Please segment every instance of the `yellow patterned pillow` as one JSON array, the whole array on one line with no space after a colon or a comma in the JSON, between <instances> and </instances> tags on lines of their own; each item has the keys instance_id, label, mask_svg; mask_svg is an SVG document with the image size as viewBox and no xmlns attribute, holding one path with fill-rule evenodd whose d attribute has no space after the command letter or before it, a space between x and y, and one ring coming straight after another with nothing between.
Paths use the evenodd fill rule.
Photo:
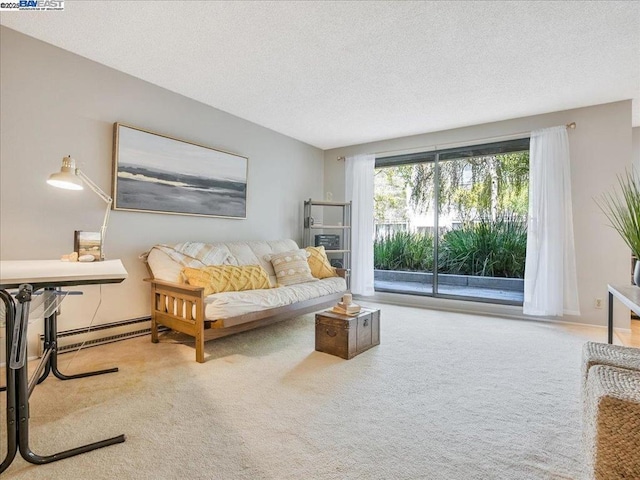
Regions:
<instances>
[{"instance_id":1,"label":"yellow patterned pillow","mask_svg":"<svg viewBox=\"0 0 640 480\"><path fill-rule=\"evenodd\" d=\"M307 252L302 249L281 253L268 255L267 258L271 262L275 272L277 281L279 285L285 286L318 280L312 276L307 259Z\"/></svg>"},{"instance_id":2,"label":"yellow patterned pillow","mask_svg":"<svg viewBox=\"0 0 640 480\"><path fill-rule=\"evenodd\" d=\"M218 266L208 266L201 268L194 268L186 267L182 269L182 275L190 285L201 287L205 288L205 295L216 293L234 291L240 291L271 288L270 282L267 272L259 265L238 266L230 265L222 265Z\"/></svg>"},{"instance_id":3,"label":"yellow patterned pillow","mask_svg":"<svg viewBox=\"0 0 640 480\"><path fill-rule=\"evenodd\" d=\"M320 279L338 276L335 270L331 265L327 257L324 246L318 247L306 247L306 251L310 254L307 260L313 277Z\"/></svg>"}]
</instances>

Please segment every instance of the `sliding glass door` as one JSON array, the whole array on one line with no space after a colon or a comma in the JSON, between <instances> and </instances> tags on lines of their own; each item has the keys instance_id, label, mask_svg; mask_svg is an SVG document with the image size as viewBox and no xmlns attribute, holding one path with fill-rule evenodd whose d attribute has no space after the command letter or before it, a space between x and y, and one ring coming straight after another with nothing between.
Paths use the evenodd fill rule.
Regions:
<instances>
[{"instance_id":1,"label":"sliding glass door","mask_svg":"<svg viewBox=\"0 0 640 480\"><path fill-rule=\"evenodd\" d=\"M405 165L377 168L375 175L375 208L374 277L376 290L381 291L422 295L432 295L435 259L435 229L432 215L419 209L413 208L410 198L412 184L418 165L409 165Z\"/></svg>"},{"instance_id":2,"label":"sliding glass door","mask_svg":"<svg viewBox=\"0 0 640 480\"><path fill-rule=\"evenodd\" d=\"M376 175L376 233L375 246L376 290L514 304L522 304L526 233L526 216L528 204L528 139L379 159Z\"/></svg>"}]
</instances>

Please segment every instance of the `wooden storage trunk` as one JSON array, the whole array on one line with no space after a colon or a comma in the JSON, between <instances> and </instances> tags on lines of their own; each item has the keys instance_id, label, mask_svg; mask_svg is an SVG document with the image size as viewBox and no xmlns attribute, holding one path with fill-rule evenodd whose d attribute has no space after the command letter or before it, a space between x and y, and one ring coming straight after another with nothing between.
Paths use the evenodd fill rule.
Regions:
<instances>
[{"instance_id":1,"label":"wooden storage trunk","mask_svg":"<svg viewBox=\"0 0 640 480\"><path fill-rule=\"evenodd\" d=\"M345 359L350 359L359 354L380 343L380 310L363 309L357 316L347 316L328 311L316 314L315 349L318 351L338 356Z\"/></svg>"}]
</instances>

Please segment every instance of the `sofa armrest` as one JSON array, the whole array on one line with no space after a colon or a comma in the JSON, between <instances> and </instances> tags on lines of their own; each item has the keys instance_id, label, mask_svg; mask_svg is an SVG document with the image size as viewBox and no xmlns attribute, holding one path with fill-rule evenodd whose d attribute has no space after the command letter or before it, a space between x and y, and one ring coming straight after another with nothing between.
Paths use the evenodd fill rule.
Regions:
<instances>
[{"instance_id":1,"label":"sofa armrest","mask_svg":"<svg viewBox=\"0 0 640 480\"><path fill-rule=\"evenodd\" d=\"M335 268L335 270L338 276L345 279L349 271L348 269L340 268Z\"/></svg>"},{"instance_id":2,"label":"sofa armrest","mask_svg":"<svg viewBox=\"0 0 640 480\"><path fill-rule=\"evenodd\" d=\"M144 279L151 283L151 304L152 316L169 316L177 321L177 319L193 323L201 323L205 321L204 314L204 288L183 284L153 279ZM166 325L172 328L175 328L171 325Z\"/></svg>"},{"instance_id":3,"label":"sofa armrest","mask_svg":"<svg viewBox=\"0 0 640 480\"><path fill-rule=\"evenodd\" d=\"M151 278L145 278L144 281L151 283L158 286L166 287L170 288L175 291L182 291L187 294L192 295L197 294L200 292L204 292L204 287L198 287L183 283L177 283ZM204 297L203 293L201 296Z\"/></svg>"},{"instance_id":4,"label":"sofa armrest","mask_svg":"<svg viewBox=\"0 0 640 480\"><path fill-rule=\"evenodd\" d=\"M204 288L149 278L144 280L151 283L151 330L152 342L158 343L158 323L172 329L194 337L196 344L196 360L200 363L204 361L204 328L210 328L210 322L205 320Z\"/></svg>"}]
</instances>

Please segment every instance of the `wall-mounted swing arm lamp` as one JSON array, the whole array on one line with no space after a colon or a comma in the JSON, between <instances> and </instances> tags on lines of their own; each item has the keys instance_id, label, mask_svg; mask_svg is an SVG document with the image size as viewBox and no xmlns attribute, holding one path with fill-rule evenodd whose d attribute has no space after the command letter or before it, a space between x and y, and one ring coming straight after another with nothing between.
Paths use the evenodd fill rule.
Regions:
<instances>
[{"instance_id":1,"label":"wall-mounted swing arm lamp","mask_svg":"<svg viewBox=\"0 0 640 480\"><path fill-rule=\"evenodd\" d=\"M48 178L47 183L55 187L71 190L83 190L83 183L85 184L104 201L107 205L102 226L100 230L101 256L100 260L104 260L104 241L111 208L113 201L112 197L107 194L80 170L76 166L75 160L69 156L62 158L62 165L60 171L52 174Z\"/></svg>"}]
</instances>

